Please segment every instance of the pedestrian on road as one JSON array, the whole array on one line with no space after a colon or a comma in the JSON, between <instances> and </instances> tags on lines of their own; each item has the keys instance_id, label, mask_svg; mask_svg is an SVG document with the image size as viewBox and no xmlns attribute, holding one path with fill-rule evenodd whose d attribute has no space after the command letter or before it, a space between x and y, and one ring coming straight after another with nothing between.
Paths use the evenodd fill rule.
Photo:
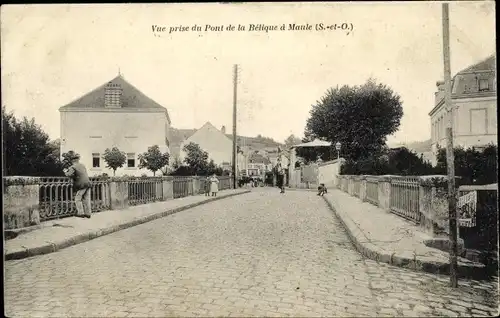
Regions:
<instances>
[{"instance_id":1,"label":"pedestrian on road","mask_svg":"<svg viewBox=\"0 0 500 318\"><path fill-rule=\"evenodd\" d=\"M318 188L318 194L316 195L321 196L322 196L327 193L327 189L324 183L321 183L319 187Z\"/></svg>"},{"instance_id":2,"label":"pedestrian on road","mask_svg":"<svg viewBox=\"0 0 500 318\"><path fill-rule=\"evenodd\" d=\"M284 170L280 162L278 162L276 166L277 178L277 184L280 189L281 189L280 193L285 193L284 184Z\"/></svg>"},{"instance_id":3,"label":"pedestrian on road","mask_svg":"<svg viewBox=\"0 0 500 318\"><path fill-rule=\"evenodd\" d=\"M213 196L215 197L216 196L218 191L218 187L219 181L216 175L217 174L213 174L211 178L210 179L210 191L212 195Z\"/></svg>"},{"instance_id":4,"label":"pedestrian on road","mask_svg":"<svg viewBox=\"0 0 500 318\"><path fill-rule=\"evenodd\" d=\"M71 166L69 168L65 168L64 172L67 177L71 177L73 181L73 191L76 191L75 198L75 203L77 211L77 217L91 218L91 185L90 180L88 176L86 167L81 163L79 162L80 156L73 151L68 151L68 158L70 161Z\"/></svg>"},{"instance_id":5,"label":"pedestrian on road","mask_svg":"<svg viewBox=\"0 0 500 318\"><path fill-rule=\"evenodd\" d=\"M205 196L210 196L210 176L207 176L205 180L204 179L204 184Z\"/></svg>"}]
</instances>

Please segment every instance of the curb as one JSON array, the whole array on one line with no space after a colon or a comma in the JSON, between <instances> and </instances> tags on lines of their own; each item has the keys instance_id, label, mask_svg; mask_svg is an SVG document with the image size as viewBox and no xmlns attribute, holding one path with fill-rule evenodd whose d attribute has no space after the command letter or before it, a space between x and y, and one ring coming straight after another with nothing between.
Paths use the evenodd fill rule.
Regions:
<instances>
[{"instance_id":1,"label":"curb","mask_svg":"<svg viewBox=\"0 0 500 318\"><path fill-rule=\"evenodd\" d=\"M298 188L285 188L285 190L294 191L299 191L314 192L318 192L318 190L316 189L299 188Z\"/></svg>"},{"instance_id":2,"label":"curb","mask_svg":"<svg viewBox=\"0 0 500 318\"><path fill-rule=\"evenodd\" d=\"M34 256L52 253L71 246L86 242L99 237L142 224L161 218L186 210L208 203L243 194L250 193L250 190L246 190L241 192L229 194L225 196L211 198L203 201L190 204L172 209L159 213L150 215L132 220L122 224L116 225L103 229L96 230L65 239L59 242L53 243L49 243L45 245L33 248L28 248L21 251L17 251L5 254L5 260L15 260L22 259Z\"/></svg>"},{"instance_id":3,"label":"curb","mask_svg":"<svg viewBox=\"0 0 500 318\"><path fill-rule=\"evenodd\" d=\"M415 254L414 259L396 256L395 253L389 254L381 253L369 247L368 243L360 242L355 236L347 225L342 217L340 217L333 205L327 198L323 197L324 200L337 219L339 219L343 226L351 242L359 253L363 256L369 259L399 267L433 274L450 275L450 264L437 261L431 262L421 261L417 259ZM486 267L482 264L482 266L469 266L458 264L458 271L457 276L460 278L481 280L489 277L486 271Z\"/></svg>"}]
</instances>

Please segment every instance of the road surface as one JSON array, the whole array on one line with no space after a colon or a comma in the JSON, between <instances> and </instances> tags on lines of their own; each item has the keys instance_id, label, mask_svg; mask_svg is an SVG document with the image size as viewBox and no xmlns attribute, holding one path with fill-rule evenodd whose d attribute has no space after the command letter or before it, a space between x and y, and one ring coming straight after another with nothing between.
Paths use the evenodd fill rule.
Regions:
<instances>
[{"instance_id":1,"label":"road surface","mask_svg":"<svg viewBox=\"0 0 500 318\"><path fill-rule=\"evenodd\" d=\"M492 306L496 288L492 282L460 282L460 289L448 288L449 277L416 272L365 259L354 249L341 225L322 199L310 192L290 191L283 195L276 189L263 188L251 193L213 202L157 220L105 236L53 253L22 260L6 262L5 300L6 314L11 317L73 316L100 317L233 316L295 316L343 316L486 316L494 314Z\"/></svg>"}]
</instances>

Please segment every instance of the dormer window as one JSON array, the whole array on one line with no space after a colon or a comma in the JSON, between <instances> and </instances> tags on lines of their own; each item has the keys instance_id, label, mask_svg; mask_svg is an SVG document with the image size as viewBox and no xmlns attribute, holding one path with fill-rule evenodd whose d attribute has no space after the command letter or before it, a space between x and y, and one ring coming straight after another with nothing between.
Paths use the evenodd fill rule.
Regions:
<instances>
[{"instance_id":1,"label":"dormer window","mask_svg":"<svg viewBox=\"0 0 500 318\"><path fill-rule=\"evenodd\" d=\"M479 79L479 84L478 82L479 90L480 92L484 91L488 91L489 89L489 83L488 79Z\"/></svg>"},{"instance_id":2,"label":"dormer window","mask_svg":"<svg viewBox=\"0 0 500 318\"><path fill-rule=\"evenodd\" d=\"M104 102L106 108L120 108L121 106L122 87L118 84L108 83L105 88L105 98Z\"/></svg>"}]
</instances>

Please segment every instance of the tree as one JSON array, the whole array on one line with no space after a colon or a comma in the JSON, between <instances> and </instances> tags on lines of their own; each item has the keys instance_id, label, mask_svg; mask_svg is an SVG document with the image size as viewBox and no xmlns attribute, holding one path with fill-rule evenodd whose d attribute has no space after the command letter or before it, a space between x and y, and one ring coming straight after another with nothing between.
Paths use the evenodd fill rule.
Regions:
<instances>
[{"instance_id":1,"label":"tree","mask_svg":"<svg viewBox=\"0 0 500 318\"><path fill-rule=\"evenodd\" d=\"M117 174L116 173L116 170L124 165L126 161L126 156L125 152L120 151L117 147L113 147L111 150L107 148L104 153L103 158L107 165L106 167L112 169L113 171L113 175Z\"/></svg>"},{"instance_id":2,"label":"tree","mask_svg":"<svg viewBox=\"0 0 500 318\"><path fill-rule=\"evenodd\" d=\"M347 86L332 88L313 106L310 112L310 116L307 120L305 131L305 139L310 141L316 138L324 139L333 143L340 142L342 146L342 157L355 160L381 152L386 142L386 137L394 133L398 130L403 112L400 96L392 91L392 89L382 84L377 84L374 79L369 79L364 85L351 87Z\"/></svg>"},{"instance_id":3,"label":"tree","mask_svg":"<svg viewBox=\"0 0 500 318\"><path fill-rule=\"evenodd\" d=\"M154 177L157 171L169 164L169 153L161 153L158 145L155 145L148 148L148 151L143 153L138 156L139 162L139 169L145 168L153 172Z\"/></svg>"},{"instance_id":4,"label":"tree","mask_svg":"<svg viewBox=\"0 0 500 318\"><path fill-rule=\"evenodd\" d=\"M183 151L187 154L183 161L192 169L193 173L198 174L202 173L206 170L208 163L208 153L202 149L200 147L198 144L191 142L184 146Z\"/></svg>"},{"instance_id":5,"label":"tree","mask_svg":"<svg viewBox=\"0 0 500 318\"><path fill-rule=\"evenodd\" d=\"M50 143L48 134L35 122L34 118L29 119L25 117L21 120L17 120L12 112L8 113L4 107L2 107L2 134L4 169L4 175L35 176L63 176L62 165L59 159L57 145Z\"/></svg>"},{"instance_id":6,"label":"tree","mask_svg":"<svg viewBox=\"0 0 500 318\"><path fill-rule=\"evenodd\" d=\"M302 140L294 135L295 134L291 134L290 136L286 138L284 142L286 149L290 149L290 147L291 147L298 144L302 143Z\"/></svg>"},{"instance_id":7,"label":"tree","mask_svg":"<svg viewBox=\"0 0 500 318\"><path fill-rule=\"evenodd\" d=\"M498 148L496 145L490 144L481 151L474 148L465 149L462 147L456 147L454 150L454 155L455 175L461 178L461 184L471 184L482 185L486 184L497 183ZM446 148L438 148L437 164L435 169L436 173L446 175L447 171Z\"/></svg>"}]
</instances>

